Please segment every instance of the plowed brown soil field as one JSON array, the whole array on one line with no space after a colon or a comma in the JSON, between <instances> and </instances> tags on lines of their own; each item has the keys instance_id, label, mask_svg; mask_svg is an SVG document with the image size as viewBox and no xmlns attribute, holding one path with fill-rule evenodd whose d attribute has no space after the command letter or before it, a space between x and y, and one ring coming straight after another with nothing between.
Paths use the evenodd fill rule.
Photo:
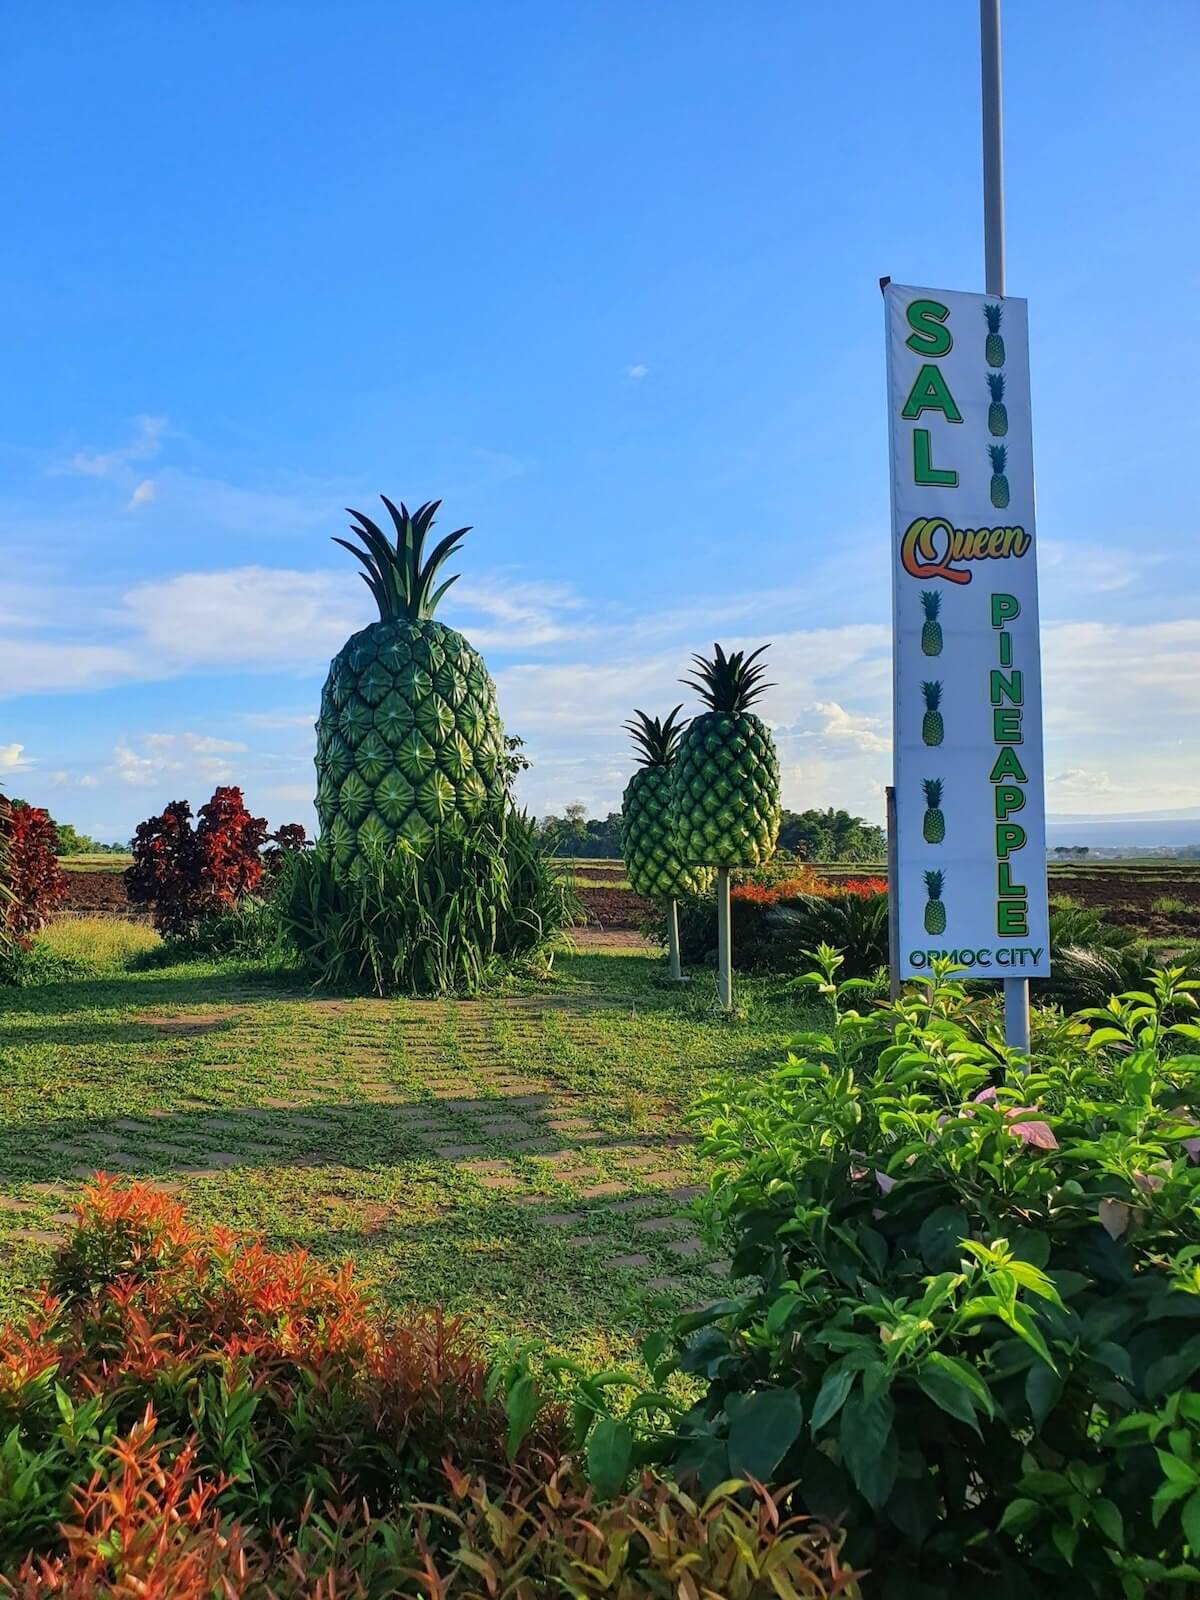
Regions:
<instances>
[{"instance_id":1,"label":"plowed brown soil field","mask_svg":"<svg viewBox=\"0 0 1200 1600\"><path fill-rule=\"evenodd\" d=\"M1154 938L1200 938L1200 863L1166 862L1050 868L1051 899L1067 898L1075 904L1102 912L1107 920L1136 928ZM564 863L574 874L590 926L614 930L637 930L654 911L651 902L618 885L626 879L622 862L581 864ZM64 910L93 914L145 915L129 905L120 872L76 870L67 873L68 892ZM863 875L865 868L829 870L829 878Z\"/></svg>"}]
</instances>

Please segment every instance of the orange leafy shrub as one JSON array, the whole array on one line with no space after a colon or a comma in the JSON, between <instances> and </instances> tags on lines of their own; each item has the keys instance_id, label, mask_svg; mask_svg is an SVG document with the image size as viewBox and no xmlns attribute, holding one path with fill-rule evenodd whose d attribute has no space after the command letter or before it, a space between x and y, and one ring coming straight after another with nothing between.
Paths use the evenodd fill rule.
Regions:
<instances>
[{"instance_id":1,"label":"orange leafy shrub","mask_svg":"<svg viewBox=\"0 0 1200 1600\"><path fill-rule=\"evenodd\" d=\"M730 890L731 902L768 907L805 896L828 898L850 895L864 898L887 892L887 883L883 878L848 879L840 881L822 877L810 869L801 869L785 878L774 882L753 881L736 885Z\"/></svg>"},{"instance_id":2,"label":"orange leafy shrub","mask_svg":"<svg viewBox=\"0 0 1200 1600\"><path fill-rule=\"evenodd\" d=\"M101 1175L78 1205L78 1227L56 1257L51 1282L22 1325L0 1329L0 1574L0 1592L29 1600L273 1600L395 1595L420 1600L539 1600L544 1595L738 1597L857 1595L854 1577L839 1566L836 1541L816 1525L786 1520L776 1500L758 1487L725 1487L700 1506L657 1477L607 1503L597 1503L567 1449L564 1412L544 1403L518 1432L481 1349L461 1324L434 1311L392 1315L372 1302L347 1267L328 1268L300 1251L278 1253L224 1230L198 1231L174 1200L139 1185L121 1187Z\"/></svg>"}]
</instances>

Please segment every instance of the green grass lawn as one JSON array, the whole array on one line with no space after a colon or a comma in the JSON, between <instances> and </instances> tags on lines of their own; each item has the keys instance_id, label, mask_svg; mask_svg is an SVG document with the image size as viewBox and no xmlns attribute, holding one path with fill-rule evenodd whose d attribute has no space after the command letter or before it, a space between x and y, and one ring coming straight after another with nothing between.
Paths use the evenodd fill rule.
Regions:
<instances>
[{"instance_id":1,"label":"green grass lawn","mask_svg":"<svg viewBox=\"0 0 1200 1600\"><path fill-rule=\"evenodd\" d=\"M741 985L747 1013L733 1022L716 1016L707 973L682 993L661 986L661 964L648 954L616 952L559 955L552 982L488 999L426 1002L315 997L292 975L263 967L193 964L134 969L113 965L89 978L0 994L0 1312L9 1313L43 1274L72 1196L97 1167L173 1186L201 1220L263 1233L274 1247L300 1245L326 1260L348 1257L389 1302L445 1303L496 1340L518 1333L599 1360L627 1354L633 1339L680 1308L719 1296L728 1281L719 1253L703 1241L687 1209L707 1170L688 1138L683 1113L701 1088L729 1068L750 1072L774 1059L803 1019L794 1000L759 982ZM101 955L110 964L155 936L120 923ZM72 946L67 920L55 938L60 950Z\"/></svg>"}]
</instances>

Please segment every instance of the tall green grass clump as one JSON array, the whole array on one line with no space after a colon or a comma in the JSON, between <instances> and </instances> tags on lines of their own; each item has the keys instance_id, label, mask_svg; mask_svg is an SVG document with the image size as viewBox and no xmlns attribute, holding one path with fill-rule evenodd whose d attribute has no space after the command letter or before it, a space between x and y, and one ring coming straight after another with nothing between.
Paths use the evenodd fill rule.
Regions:
<instances>
[{"instance_id":1,"label":"tall green grass clump","mask_svg":"<svg viewBox=\"0 0 1200 1600\"><path fill-rule=\"evenodd\" d=\"M399 838L392 846L367 848L346 866L325 843L284 863L273 902L284 934L311 975L324 986L419 994L472 993L496 972L544 954L558 932L578 919L578 900L570 880L558 874L540 848L533 822L524 814L508 808L456 837L438 838L424 851Z\"/></svg>"}]
</instances>

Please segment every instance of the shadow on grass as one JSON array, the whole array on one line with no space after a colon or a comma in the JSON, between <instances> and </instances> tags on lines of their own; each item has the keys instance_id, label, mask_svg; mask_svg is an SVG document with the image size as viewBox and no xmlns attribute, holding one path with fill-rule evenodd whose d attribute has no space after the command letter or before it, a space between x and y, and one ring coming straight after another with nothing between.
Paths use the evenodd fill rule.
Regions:
<instances>
[{"instance_id":1,"label":"shadow on grass","mask_svg":"<svg viewBox=\"0 0 1200 1600\"><path fill-rule=\"evenodd\" d=\"M98 1169L131 1179L185 1176L200 1172L280 1172L290 1168L328 1168L365 1172L406 1163L468 1178L461 1164L475 1159L517 1163L530 1153L482 1131L480 1125L506 1108L506 1097L498 1096L493 1110L457 1110L454 1100L354 1101L304 1102L288 1108L215 1106L179 1109L151 1116L128 1113L106 1117L33 1117L7 1129L0 1139L0 1182L69 1177L77 1181ZM661 1152L666 1164L684 1141L675 1124L657 1130L611 1134L601 1143L550 1127L550 1119L562 1116L563 1101L548 1097L543 1105L521 1107L521 1120L533 1135L553 1141L555 1149L577 1151L583 1161L613 1145ZM437 1145L471 1147L463 1158L438 1156ZM429 1122L424 1138L413 1124Z\"/></svg>"}]
</instances>

